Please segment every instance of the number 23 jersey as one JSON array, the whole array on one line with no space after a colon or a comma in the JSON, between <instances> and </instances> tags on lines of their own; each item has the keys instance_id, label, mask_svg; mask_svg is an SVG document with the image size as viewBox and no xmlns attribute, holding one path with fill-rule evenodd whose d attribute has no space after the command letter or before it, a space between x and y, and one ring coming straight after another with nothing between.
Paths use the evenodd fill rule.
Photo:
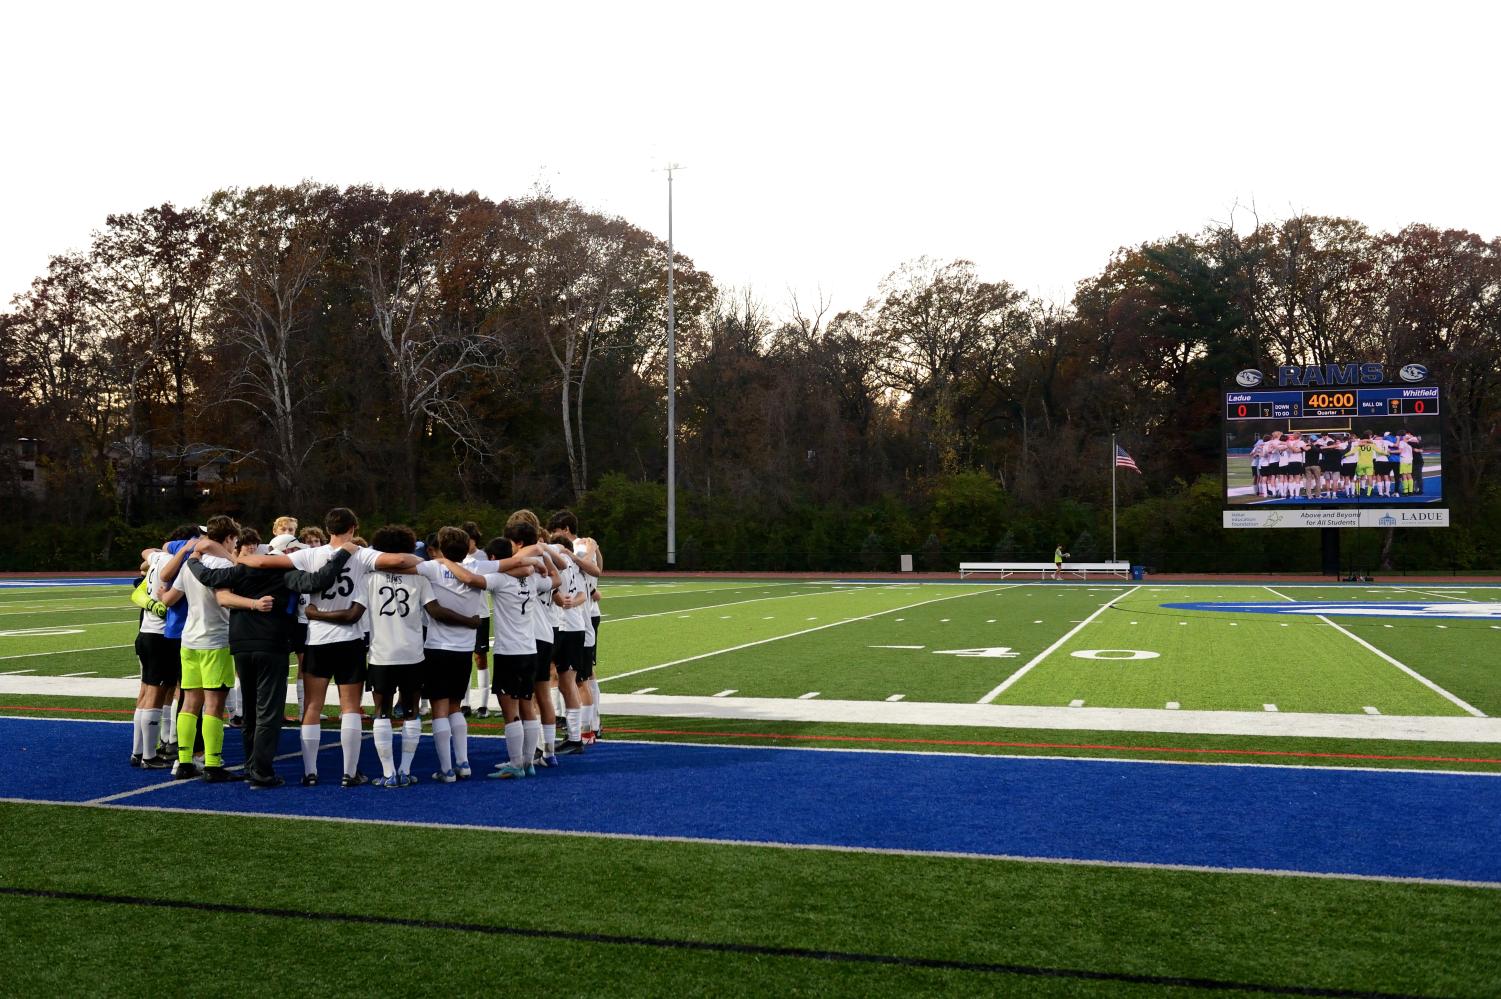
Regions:
<instances>
[{"instance_id":1,"label":"number 23 jersey","mask_svg":"<svg viewBox=\"0 0 1501 999\"><path fill-rule=\"evenodd\" d=\"M334 583L328 589L307 595L307 602L322 611L334 611L347 610L354 602L364 602L366 575L373 570L380 553L371 548L358 548L346 563ZM359 623L343 624L309 619L307 645L320 645L363 639L363 631ZM289 554L293 564L299 569L314 573L327 563L335 550L332 546L325 545L318 548L300 550Z\"/></svg>"},{"instance_id":2,"label":"number 23 jersey","mask_svg":"<svg viewBox=\"0 0 1501 999\"><path fill-rule=\"evenodd\" d=\"M371 639L368 661L371 665L410 665L424 661L424 607L435 599L431 584L425 576L374 571L366 575L366 592L360 602L367 607L372 624Z\"/></svg>"}]
</instances>

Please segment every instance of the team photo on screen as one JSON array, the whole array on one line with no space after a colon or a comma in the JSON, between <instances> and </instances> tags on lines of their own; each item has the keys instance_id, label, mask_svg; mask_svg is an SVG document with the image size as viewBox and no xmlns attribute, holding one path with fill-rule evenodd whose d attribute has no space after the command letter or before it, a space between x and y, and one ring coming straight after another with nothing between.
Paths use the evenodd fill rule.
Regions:
<instances>
[{"instance_id":1,"label":"team photo on screen","mask_svg":"<svg viewBox=\"0 0 1501 999\"><path fill-rule=\"evenodd\" d=\"M1442 502L1441 436L1437 416L1403 420L1355 419L1348 428L1296 428L1297 420L1258 420L1227 429L1226 465L1226 500L1229 505L1295 505L1420 504Z\"/></svg>"}]
</instances>

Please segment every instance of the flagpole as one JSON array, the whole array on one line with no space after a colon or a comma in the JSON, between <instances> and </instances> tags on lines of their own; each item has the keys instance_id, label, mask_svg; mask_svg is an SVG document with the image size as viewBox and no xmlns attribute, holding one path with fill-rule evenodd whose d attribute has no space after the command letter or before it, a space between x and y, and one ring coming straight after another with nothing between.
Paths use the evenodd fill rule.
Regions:
<instances>
[{"instance_id":1,"label":"flagpole","mask_svg":"<svg viewBox=\"0 0 1501 999\"><path fill-rule=\"evenodd\" d=\"M1116 469L1117 465L1116 450L1116 436L1112 432L1110 450L1111 483L1112 491L1112 561L1117 561L1116 506Z\"/></svg>"}]
</instances>

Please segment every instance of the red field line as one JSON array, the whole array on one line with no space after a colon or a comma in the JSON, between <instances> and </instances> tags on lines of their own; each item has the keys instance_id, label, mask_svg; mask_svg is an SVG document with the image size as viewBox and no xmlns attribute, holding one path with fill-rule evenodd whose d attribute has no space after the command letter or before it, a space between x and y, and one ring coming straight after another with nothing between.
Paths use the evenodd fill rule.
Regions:
<instances>
[{"instance_id":1,"label":"red field line","mask_svg":"<svg viewBox=\"0 0 1501 999\"><path fill-rule=\"evenodd\" d=\"M1395 755L1305 752L1251 749L1163 747L1004 741L958 740L815 734L799 734L610 728L610 734L694 736L799 741L849 742L906 745L936 745L962 747L986 747L1109 751L1327 759L1459 763L1501 765L1501 759L1451 757L1420 755Z\"/></svg>"}]
</instances>

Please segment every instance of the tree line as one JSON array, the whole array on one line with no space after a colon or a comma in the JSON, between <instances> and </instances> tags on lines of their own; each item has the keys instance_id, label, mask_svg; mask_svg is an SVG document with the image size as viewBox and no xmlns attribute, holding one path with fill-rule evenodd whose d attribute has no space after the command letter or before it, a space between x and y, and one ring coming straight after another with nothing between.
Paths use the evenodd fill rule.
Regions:
<instances>
[{"instance_id":1,"label":"tree line","mask_svg":"<svg viewBox=\"0 0 1501 999\"><path fill-rule=\"evenodd\" d=\"M0 317L0 415L12 441L34 440L34 466L18 444L0 451L0 493L16 514L0 530L6 568L111 566L164 524L225 511L252 522L347 502L366 517L428 524L463 511L499 520L514 505L577 506L617 568L658 566L664 560L666 245L640 227L541 190L498 203L479 195L303 185L217 191L200 204L109 216L84 250L58 255ZM1221 391L1240 368L1359 360L1426 363L1445 393L1444 467L1456 528L1364 539L1372 564L1468 569L1501 556L1501 490L1495 485L1501 423L1501 241L1420 225L1379 233L1352 219L1300 216L1270 222L1245 218L1119 250L1065 302L1044 301L961 260L913 259L894 268L860 309L832 313L824 302L768 303L746 290L723 287L679 254L675 273L679 388L680 563L684 568L887 569L909 551L927 568L950 568L962 557L1041 557L1061 542L1078 557L1109 555L1109 436L1116 431L1143 471L1121 479L1120 554L1158 569L1317 568L1317 547L1306 532L1220 530Z\"/></svg>"}]
</instances>

